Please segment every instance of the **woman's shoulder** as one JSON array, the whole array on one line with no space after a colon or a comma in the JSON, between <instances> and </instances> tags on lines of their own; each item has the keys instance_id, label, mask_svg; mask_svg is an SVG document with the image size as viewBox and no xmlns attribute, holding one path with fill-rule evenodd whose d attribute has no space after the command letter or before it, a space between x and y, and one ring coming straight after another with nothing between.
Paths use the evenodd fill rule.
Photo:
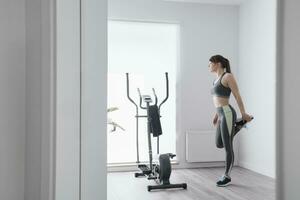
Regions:
<instances>
[{"instance_id":1,"label":"woman's shoulder","mask_svg":"<svg viewBox=\"0 0 300 200\"><path fill-rule=\"evenodd\" d=\"M231 73L225 73L222 80L222 84L226 86L228 86L230 83L235 82L235 79L233 74Z\"/></svg>"},{"instance_id":2,"label":"woman's shoulder","mask_svg":"<svg viewBox=\"0 0 300 200\"><path fill-rule=\"evenodd\" d=\"M228 80L233 79L235 79L233 74L231 73L225 73L223 77L224 78Z\"/></svg>"}]
</instances>

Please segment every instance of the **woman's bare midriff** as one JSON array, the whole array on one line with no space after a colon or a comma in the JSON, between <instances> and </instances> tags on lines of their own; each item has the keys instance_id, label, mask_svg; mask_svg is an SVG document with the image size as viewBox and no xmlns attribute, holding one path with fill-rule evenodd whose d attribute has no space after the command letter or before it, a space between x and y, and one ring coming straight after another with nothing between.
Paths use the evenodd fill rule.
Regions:
<instances>
[{"instance_id":1,"label":"woman's bare midriff","mask_svg":"<svg viewBox=\"0 0 300 200\"><path fill-rule=\"evenodd\" d=\"M219 107L221 107L229 104L229 98L214 96L213 97L213 102L216 108Z\"/></svg>"}]
</instances>

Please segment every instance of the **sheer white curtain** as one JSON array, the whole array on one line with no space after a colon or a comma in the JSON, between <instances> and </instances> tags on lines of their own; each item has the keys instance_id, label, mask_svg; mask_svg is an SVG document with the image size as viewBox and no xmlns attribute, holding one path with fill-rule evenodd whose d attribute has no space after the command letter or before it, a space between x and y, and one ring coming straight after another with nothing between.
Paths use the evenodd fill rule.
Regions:
<instances>
[{"instance_id":1,"label":"sheer white curtain","mask_svg":"<svg viewBox=\"0 0 300 200\"><path fill-rule=\"evenodd\" d=\"M160 153L172 152L176 154L176 73L179 62L179 24L158 23L123 21L108 21L108 108L113 107L118 107L118 110L114 111L108 113L108 118L123 127L125 131L118 128L114 132L108 132L107 151L108 155L108 163L136 162L136 131L135 106L127 99L126 86L126 77L125 73L128 72L130 79L130 95L139 105L139 100L137 88L141 89L142 94L150 94L153 98L152 88L155 88L158 98L158 105L165 97L166 93L165 72L169 72L169 98L165 104L161 107L161 121L163 134L160 138ZM139 119L139 138L140 160L144 161L148 160L147 126L146 119ZM152 140L153 152L156 153L156 140ZM145 110L140 110L138 114L145 114ZM109 125L108 130L109 131L113 128Z\"/></svg>"}]
</instances>

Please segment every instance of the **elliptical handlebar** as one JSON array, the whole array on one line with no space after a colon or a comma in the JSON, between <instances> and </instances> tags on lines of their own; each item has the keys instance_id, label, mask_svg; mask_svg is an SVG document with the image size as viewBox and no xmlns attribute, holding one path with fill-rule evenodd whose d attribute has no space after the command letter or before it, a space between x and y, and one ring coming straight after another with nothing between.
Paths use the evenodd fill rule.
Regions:
<instances>
[{"instance_id":1,"label":"elliptical handlebar","mask_svg":"<svg viewBox=\"0 0 300 200\"><path fill-rule=\"evenodd\" d=\"M139 88L137 88L137 89L140 99L142 99L141 93Z\"/></svg>"},{"instance_id":2,"label":"elliptical handlebar","mask_svg":"<svg viewBox=\"0 0 300 200\"><path fill-rule=\"evenodd\" d=\"M152 88L153 93L155 98L155 105L157 105L158 99L154 88Z\"/></svg>"},{"instance_id":3,"label":"elliptical handlebar","mask_svg":"<svg viewBox=\"0 0 300 200\"><path fill-rule=\"evenodd\" d=\"M127 83L126 81L127 85L127 96L130 101L131 102L135 105L136 109L137 110L138 110L138 106L130 96L129 91L129 73L126 73L126 77Z\"/></svg>"},{"instance_id":4,"label":"elliptical handlebar","mask_svg":"<svg viewBox=\"0 0 300 200\"><path fill-rule=\"evenodd\" d=\"M163 103L164 104L166 102L169 96L169 83L168 76L168 72L165 72L166 82L166 96L164 100L160 103L159 108L159 112L160 110L160 109Z\"/></svg>"},{"instance_id":5,"label":"elliptical handlebar","mask_svg":"<svg viewBox=\"0 0 300 200\"><path fill-rule=\"evenodd\" d=\"M169 87L168 72L165 72L166 84L166 95L165 99L161 102L159 106L158 107L160 112L160 110L161 106L166 102L169 96ZM129 73L126 73L127 85L127 97L130 101L131 102L135 105L135 106L138 111L138 106L136 102L130 97L129 88ZM146 109L146 107L143 107L142 104L142 96L139 88L137 88L139 96L140 101L139 105L142 109ZM154 88L152 88L153 93L155 98L155 105L157 105L158 99Z\"/></svg>"},{"instance_id":6,"label":"elliptical handlebar","mask_svg":"<svg viewBox=\"0 0 300 200\"><path fill-rule=\"evenodd\" d=\"M129 73L126 73L126 78L127 82L126 80L127 88L127 96L130 102L131 102L135 105L136 111L136 143L137 157L137 161L135 162L140 163L139 156L139 135L138 133L139 125L137 116L139 115L139 111L138 106L130 96L129 91Z\"/></svg>"}]
</instances>

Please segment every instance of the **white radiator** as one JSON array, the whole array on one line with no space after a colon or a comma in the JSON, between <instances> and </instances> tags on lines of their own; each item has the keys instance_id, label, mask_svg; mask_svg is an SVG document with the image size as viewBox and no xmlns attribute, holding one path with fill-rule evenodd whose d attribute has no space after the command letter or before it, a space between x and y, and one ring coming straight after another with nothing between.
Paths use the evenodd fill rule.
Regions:
<instances>
[{"instance_id":1,"label":"white radiator","mask_svg":"<svg viewBox=\"0 0 300 200\"><path fill-rule=\"evenodd\" d=\"M215 132L214 130L211 130L207 131L187 131L186 134L186 158L187 162L205 162L224 161L225 159L225 154L224 149L218 149L215 144Z\"/></svg>"}]
</instances>

